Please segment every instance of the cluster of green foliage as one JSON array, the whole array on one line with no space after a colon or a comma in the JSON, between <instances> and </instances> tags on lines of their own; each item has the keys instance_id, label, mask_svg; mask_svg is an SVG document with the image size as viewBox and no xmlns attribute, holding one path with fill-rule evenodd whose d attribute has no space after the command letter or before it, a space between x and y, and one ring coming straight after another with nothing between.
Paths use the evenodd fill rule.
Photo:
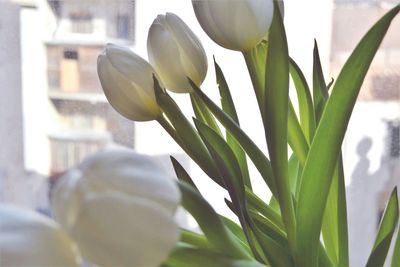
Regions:
<instances>
[{"instance_id":1,"label":"cluster of green foliage","mask_svg":"<svg viewBox=\"0 0 400 267\"><path fill-rule=\"evenodd\" d=\"M284 26L279 12L275 12L268 39L244 55L257 99L267 141L269 157L252 141L241 127L228 85L220 67L215 63L216 74L221 100L221 107L216 104L192 82L193 91L190 95L195 115L194 124L190 123L169 94L162 90L155 79L155 88L157 101L164 114L158 121L191 158L207 173L209 177L228 192L230 199L224 199L227 205L237 217L240 225L217 213L201 194L189 175L175 158L171 158L178 178L182 196L182 205L197 221L204 234L199 234L182 229L181 240L164 265L169 267L182 266L296 266L303 267L326 266L349 266L349 256L346 202L341 146L352 111L365 76L373 58L393 19L400 10L399 4L380 19L365 35L354 50L336 79L328 84L323 74L316 43L313 58L313 81L311 90L300 68L289 56ZM372 267L383 266L398 223L399 213L397 190L394 188L386 207L367 265ZM253 193L248 168L247 159L251 160L273 195L270 202L266 203ZM296 88L299 111L298 116L289 97L289 82L290 76ZM400 266L400 235L395 240L392 267ZM288 160L288 144L293 152Z\"/></svg>"}]
</instances>

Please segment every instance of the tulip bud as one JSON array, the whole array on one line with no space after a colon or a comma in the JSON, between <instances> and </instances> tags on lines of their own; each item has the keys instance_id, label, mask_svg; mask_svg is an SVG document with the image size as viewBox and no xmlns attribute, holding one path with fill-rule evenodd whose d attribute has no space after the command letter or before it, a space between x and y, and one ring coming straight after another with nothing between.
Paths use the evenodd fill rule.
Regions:
<instances>
[{"instance_id":1,"label":"tulip bud","mask_svg":"<svg viewBox=\"0 0 400 267\"><path fill-rule=\"evenodd\" d=\"M174 180L170 179L166 174L150 157L137 154L128 150L120 149L114 149L101 152L87 159L79 166L67 172L56 185L51 203L53 213L55 217L67 230L70 235L77 243L83 256L90 261L100 266L158 266L168 255L174 247L179 238L179 230L174 218L174 213L180 201L180 192Z\"/></svg>"},{"instance_id":2,"label":"tulip bud","mask_svg":"<svg viewBox=\"0 0 400 267\"><path fill-rule=\"evenodd\" d=\"M201 0L203 1L192 0L192 4L197 18L203 29L213 41L222 46L229 49L241 51L248 51L257 45L266 35L272 22L273 12L273 0L221 0L217 1L213 0Z\"/></svg>"},{"instance_id":3,"label":"tulip bud","mask_svg":"<svg viewBox=\"0 0 400 267\"><path fill-rule=\"evenodd\" d=\"M79 257L76 252L76 247L69 239L66 233L60 227L57 223L39 214L32 211L14 206L4 204L0 206L0 266L43 266L76 267L81 266Z\"/></svg>"},{"instance_id":4,"label":"tulip bud","mask_svg":"<svg viewBox=\"0 0 400 267\"><path fill-rule=\"evenodd\" d=\"M97 64L100 81L105 94L110 104L121 114L127 118L136 121L147 121L155 119L162 113L156 101L153 83L153 76L156 73L149 63L128 49L117 45L108 44L103 53L99 55Z\"/></svg>"},{"instance_id":5,"label":"tulip bud","mask_svg":"<svg viewBox=\"0 0 400 267\"><path fill-rule=\"evenodd\" d=\"M204 80L207 72L207 60L205 52L199 40L187 25L176 15L172 13L168 13L165 15L159 15L154 21L149 30L147 44L149 60L152 65L160 76L162 81L168 89L174 92L179 93L191 92L192 90L187 78L188 76L196 85L200 86Z\"/></svg>"}]
</instances>

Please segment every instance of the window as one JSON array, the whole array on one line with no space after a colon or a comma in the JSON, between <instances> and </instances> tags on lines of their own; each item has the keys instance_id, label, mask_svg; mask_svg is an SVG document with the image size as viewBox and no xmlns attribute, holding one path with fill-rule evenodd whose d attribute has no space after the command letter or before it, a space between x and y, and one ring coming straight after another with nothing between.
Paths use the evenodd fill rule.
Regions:
<instances>
[{"instance_id":1,"label":"window","mask_svg":"<svg viewBox=\"0 0 400 267\"><path fill-rule=\"evenodd\" d=\"M400 121L392 121L388 123L388 127L389 145L389 154L390 158L395 159L399 158L400 156Z\"/></svg>"},{"instance_id":2,"label":"window","mask_svg":"<svg viewBox=\"0 0 400 267\"><path fill-rule=\"evenodd\" d=\"M117 38L124 39L130 39L131 33L130 17L127 15L118 15L117 18L116 26L117 34Z\"/></svg>"},{"instance_id":3,"label":"window","mask_svg":"<svg viewBox=\"0 0 400 267\"><path fill-rule=\"evenodd\" d=\"M77 51L72 49L64 50L63 58L61 62L60 71L60 83L62 91L69 92L75 92L79 91L80 87L80 82L79 67L78 60L79 56Z\"/></svg>"},{"instance_id":4,"label":"window","mask_svg":"<svg viewBox=\"0 0 400 267\"><path fill-rule=\"evenodd\" d=\"M70 14L71 26L71 32L76 33L93 33L94 29L93 24L93 19L91 14L86 12L75 12Z\"/></svg>"}]
</instances>

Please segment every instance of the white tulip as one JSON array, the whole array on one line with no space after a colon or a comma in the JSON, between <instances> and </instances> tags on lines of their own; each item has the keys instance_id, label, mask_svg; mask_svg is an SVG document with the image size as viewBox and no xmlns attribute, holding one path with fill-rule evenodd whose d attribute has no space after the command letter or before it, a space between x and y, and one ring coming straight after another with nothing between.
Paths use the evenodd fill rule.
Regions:
<instances>
[{"instance_id":1,"label":"white tulip","mask_svg":"<svg viewBox=\"0 0 400 267\"><path fill-rule=\"evenodd\" d=\"M48 218L29 210L14 206L4 204L0 206L0 266L9 267L15 266L16 267L28 266L33 267L72 267L81 265L80 259L76 252L76 247L70 240L67 235L60 227L57 223Z\"/></svg>"},{"instance_id":2,"label":"white tulip","mask_svg":"<svg viewBox=\"0 0 400 267\"><path fill-rule=\"evenodd\" d=\"M188 82L187 77L193 80L196 85L200 86L204 80L207 72L207 60L205 52L198 38L184 22L176 15L172 13L168 13L165 15L158 15L151 26L148 35L147 46L149 61L156 70L166 87L170 90L177 93L183 93L192 91L190 84Z\"/></svg>"},{"instance_id":3,"label":"white tulip","mask_svg":"<svg viewBox=\"0 0 400 267\"><path fill-rule=\"evenodd\" d=\"M154 84L153 77L156 73L149 63L137 55L127 48L111 44L108 44L103 53L99 55L97 64L98 70L98 74L102 87L107 98L111 105L121 114L129 119L136 121L147 121L155 119L162 113L156 101L154 89Z\"/></svg>"},{"instance_id":4,"label":"white tulip","mask_svg":"<svg viewBox=\"0 0 400 267\"><path fill-rule=\"evenodd\" d=\"M273 0L268 0L192 0L192 4L197 18L203 29L213 41L222 46L229 49L241 51L248 51L257 45L266 35L272 22L273 12Z\"/></svg>"},{"instance_id":5,"label":"white tulip","mask_svg":"<svg viewBox=\"0 0 400 267\"><path fill-rule=\"evenodd\" d=\"M180 201L180 192L174 180L169 178L163 170L150 157L137 154L128 150L120 149L110 149L90 157L79 166L67 172L56 185L51 203L53 213L55 217L67 230L70 235L77 243L83 256L90 261L100 266L158 266L169 254L179 239L179 230L177 224L174 220L174 213Z\"/></svg>"}]
</instances>

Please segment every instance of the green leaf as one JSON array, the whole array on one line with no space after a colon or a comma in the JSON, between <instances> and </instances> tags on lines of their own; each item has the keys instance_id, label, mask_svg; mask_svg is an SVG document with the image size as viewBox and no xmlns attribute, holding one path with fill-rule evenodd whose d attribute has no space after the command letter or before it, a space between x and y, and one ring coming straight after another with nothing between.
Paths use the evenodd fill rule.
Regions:
<instances>
[{"instance_id":1,"label":"green leaf","mask_svg":"<svg viewBox=\"0 0 400 267\"><path fill-rule=\"evenodd\" d=\"M247 68L248 69L253 86L258 104L262 118L264 118L264 112L265 112L264 108L265 81L265 67L266 67L265 63L267 58L268 48L268 42L264 40L255 47L249 51L243 52L243 53Z\"/></svg>"},{"instance_id":2,"label":"green leaf","mask_svg":"<svg viewBox=\"0 0 400 267\"><path fill-rule=\"evenodd\" d=\"M223 182L219 177L217 169L200 137L188 120L186 118L178 106L172 98L160 88L158 81L154 77L154 85L157 103L167 117L169 121L159 119L158 121L167 129L166 124L171 123L175 131L169 130L173 134L177 135L175 139L178 143L187 153L200 167L211 178L218 184L223 187Z\"/></svg>"},{"instance_id":3,"label":"green leaf","mask_svg":"<svg viewBox=\"0 0 400 267\"><path fill-rule=\"evenodd\" d=\"M178 184L181 192L181 205L193 216L210 243L222 253L233 258L250 259L250 257L246 250L237 242L236 238L226 227L212 207L193 187L179 180Z\"/></svg>"},{"instance_id":4,"label":"green leaf","mask_svg":"<svg viewBox=\"0 0 400 267\"><path fill-rule=\"evenodd\" d=\"M268 223L268 225L264 226L264 233L260 228L260 222L253 222L253 217L256 216L256 211L250 209L250 216L249 220L251 223L253 232L250 232L252 238L257 239L262 246L255 246L258 252L260 248L266 256L269 263L273 266L291 266L292 264L291 257L288 251L284 248L274 239L275 235L282 236L282 231L275 225L268 220L266 221L262 221L262 223ZM233 213L239 216L239 211L234 207L233 203L226 199L224 199L227 205ZM271 230L273 232L267 232ZM272 233L272 236L268 235Z\"/></svg>"},{"instance_id":5,"label":"green leaf","mask_svg":"<svg viewBox=\"0 0 400 267\"><path fill-rule=\"evenodd\" d=\"M280 245L286 252L288 254L290 254L289 250L289 246L287 240L286 233L280 228L273 223L267 218L259 214L256 210L252 209L250 211L251 216L254 220L259 229L266 235L267 235Z\"/></svg>"},{"instance_id":6,"label":"green leaf","mask_svg":"<svg viewBox=\"0 0 400 267\"><path fill-rule=\"evenodd\" d=\"M299 172L301 171L301 167L299 161L294 153L293 153L289 159L289 165L288 165L290 185L292 194L293 195L295 196L295 199L297 199L297 188L300 183L298 180L299 180Z\"/></svg>"},{"instance_id":7,"label":"green leaf","mask_svg":"<svg viewBox=\"0 0 400 267\"><path fill-rule=\"evenodd\" d=\"M194 267L203 267L207 266L212 267L263 267L267 266L253 260L239 260L217 253L211 252L207 250L190 247L186 246L178 245L172 252L167 259L165 264L170 267L185 267L189 266Z\"/></svg>"},{"instance_id":8,"label":"green leaf","mask_svg":"<svg viewBox=\"0 0 400 267\"><path fill-rule=\"evenodd\" d=\"M172 163L173 167L178 179L190 185L199 192L199 191L195 184L190 176L183 167L174 157L170 156L170 159Z\"/></svg>"},{"instance_id":9,"label":"green leaf","mask_svg":"<svg viewBox=\"0 0 400 267\"><path fill-rule=\"evenodd\" d=\"M394 232L398 223L399 217L399 209L398 202L397 187L395 187L391 194L389 201L385 209L379 228L373 248L368 260L366 267L378 267L384 265Z\"/></svg>"},{"instance_id":10,"label":"green leaf","mask_svg":"<svg viewBox=\"0 0 400 267\"><path fill-rule=\"evenodd\" d=\"M391 267L400 267L400 229L400 225L398 228L396 241L395 241L393 253L391 265Z\"/></svg>"},{"instance_id":11,"label":"green leaf","mask_svg":"<svg viewBox=\"0 0 400 267\"><path fill-rule=\"evenodd\" d=\"M276 213L280 214L280 209L278 200L273 196L272 196L268 204Z\"/></svg>"},{"instance_id":12,"label":"green leaf","mask_svg":"<svg viewBox=\"0 0 400 267\"><path fill-rule=\"evenodd\" d=\"M316 40L314 40L313 64L313 97L314 103L315 117L318 125L318 123L321 115L325 105L325 103L329 96L326 84L325 83L321 64L320 59L318 48Z\"/></svg>"},{"instance_id":13,"label":"green leaf","mask_svg":"<svg viewBox=\"0 0 400 267\"><path fill-rule=\"evenodd\" d=\"M222 134L219 127L216 122L213 116L200 98L196 94L192 93L191 92L190 97L191 101L193 110L195 115L197 119L201 121L207 125L215 131L221 136L222 136Z\"/></svg>"},{"instance_id":14,"label":"green leaf","mask_svg":"<svg viewBox=\"0 0 400 267\"><path fill-rule=\"evenodd\" d=\"M206 236L196 233L186 229L180 229L180 242L188 244L195 247L211 251L215 251L217 249L207 240Z\"/></svg>"},{"instance_id":15,"label":"green leaf","mask_svg":"<svg viewBox=\"0 0 400 267\"><path fill-rule=\"evenodd\" d=\"M191 81L189 81L194 91L202 98L204 102L210 110L214 115L227 130L232 134L245 151L254 164L273 194L276 195L275 183L271 166L270 162L268 159L258 147L236 123L223 111L206 95Z\"/></svg>"},{"instance_id":16,"label":"green leaf","mask_svg":"<svg viewBox=\"0 0 400 267\"><path fill-rule=\"evenodd\" d=\"M240 125L234 103L231 96L229 88L222 71L218 64L216 62L214 57L214 62L217 82L221 99L221 103L223 111L234 121L239 125ZM235 154L238 160L242 173L243 179L244 177L244 182L247 187L251 188L251 183L248 168L246 156L243 149L237 141L232 135L229 131L226 131L226 138L227 142Z\"/></svg>"},{"instance_id":17,"label":"green leaf","mask_svg":"<svg viewBox=\"0 0 400 267\"><path fill-rule=\"evenodd\" d=\"M328 92L331 88L334 82L334 78L331 78L331 79L327 86L327 87Z\"/></svg>"},{"instance_id":18,"label":"green leaf","mask_svg":"<svg viewBox=\"0 0 400 267\"><path fill-rule=\"evenodd\" d=\"M283 224L282 219L279 213L278 213L272 208L267 204L251 191L247 189L246 190L246 197L249 207L251 207L264 216L281 229L284 230L285 228Z\"/></svg>"},{"instance_id":19,"label":"green leaf","mask_svg":"<svg viewBox=\"0 0 400 267\"><path fill-rule=\"evenodd\" d=\"M271 237L265 234L260 230L258 226L254 226L254 234L262 247L266 255L271 266L275 266L290 267L294 266L292 260L290 253L288 252L282 247Z\"/></svg>"},{"instance_id":20,"label":"green leaf","mask_svg":"<svg viewBox=\"0 0 400 267\"><path fill-rule=\"evenodd\" d=\"M312 139L316 128L315 118L312 99L311 97L310 90L304 75L301 70L298 66L293 59L290 59L290 73L296 89L299 106L300 120L300 124L302 129L309 144L311 144Z\"/></svg>"},{"instance_id":21,"label":"green leaf","mask_svg":"<svg viewBox=\"0 0 400 267\"><path fill-rule=\"evenodd\" d=\"M288 142L293 151L302 164L303 165L304 165L307 155L309 148L309 146L305 137L302 129L299 123L293 106L291 102L289 102L288 119Z\"/></svg>"},{"instance_id":22,"label":"green leaf","mask_svg":"<svg viewBox=\"0 0 400 267\"><path fill-rule=\"evenodd\" d=\"M297 244L298 248L297 255L297 264L301 267L312 267L317 266L318 253L317 249L318 245L324 211L332 179L332 175L352 110L361 86L370 64L393 18L399 12L400 4L390 11L372 27L370 31L366 34L353 52L340 73L332 90L332 93L326 105L312 143L302 175L302 179L297 209Z\"/></svg>"},{"instance_id":23,"label":"green leaf","mask_svg":"<svg viewBox=\"0 0 400 267\"><path fill-rule=\"evenodd\" d=\"M228 229L241 241L242 245L246 247L250 253L251 253L250 249L247 244L247 240L242 228L237 224L228 218L221 215L220 217Z\"/></svg>"},{"instance_id":24,"label":"green leaf","mask_svg":"<svg viewBox=\"0 0 400 267\"><path fill-rule=\"evenodd\" d=\"M288 173L288 153L287 149L288 125L289 74L289 62L288 49L285 31L282 19L276 2L272 24L270 28L268 40L268 60L266 61L265 84L264 106L265 110L264 124L269 154L276 184L278 198L281 210L282 217L287 231L288 237L292 252L295 252L295 216L290 187Z\"/></svg>"},{"instance_id":25,"label":"green leaf","mask_svg":"<svg viewBox=\"0 0 400 267\"><path fill-rule=\"evenodd\" d=\"M232 150L226 142L226 141L213 130L203 123L196 119L194 119L195 125L215 162L223 179L225 185L230 195L233 202L236 207L243 207L245 202L244 193L244 184L243 179L239 165L236 157Z\"/></svg>"},{"instance_id":26,"label":"green leaf","mask_svg":"<svg viewBox=\"0 0 400 267\"><path fill-rule=\"evenodd\" d=\"M255 240L252 239L251 231L247 217L247 211L244 191L245 189L243 179L239 165L233 152L227 143L214 131L206 125L199 121L194 119L195 124L201 136L218 167L220 173L232 201L234 207L238 212L238 217L241 224L249 245L254 255L258 255L255 244Z\"/></svg>"},{"instance_id":27,"label":"green leaf","mask_svg":"<svg viewBox=\"0 0 400 267\"><path fill-rule=\"evenodd\" d=\"M348 237L348 232L346 196L343 166L341 153L340 153L337 164L335 168L324 214L322 229L322 233L324 242L327 252L336 265L341 266L349 266Z\"/></svg>"}]
</instances>

